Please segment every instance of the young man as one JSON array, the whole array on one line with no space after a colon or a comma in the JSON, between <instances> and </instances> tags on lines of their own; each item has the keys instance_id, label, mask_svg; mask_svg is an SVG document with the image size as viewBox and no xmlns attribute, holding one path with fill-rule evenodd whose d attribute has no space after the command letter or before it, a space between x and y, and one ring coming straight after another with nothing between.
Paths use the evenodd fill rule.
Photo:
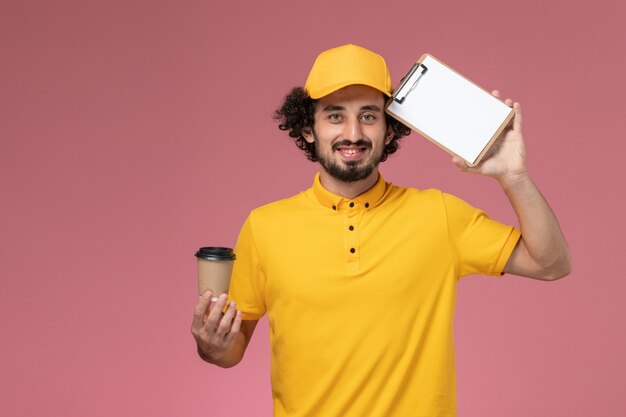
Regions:
<instances>
[{"instance_id":1,"label":"young man","mask_svg":"<svg viewBox=\"0 0 626 417\"><path fill-rule=\"evenodd\" d=\"M230 290L230 302L224 294L210 306L210 292L201 296L191 327L202 359L222 367L235 366L241 359L259 318L268 313L271 335L273 399L275 416L454 416L456 412L453 339L453 318L458 278L476 273L499 276L506 273L550 281L569 274L571 266L568 248L554 215L526 172L520 105L509 99L504 101L517 112L511 127L504 132L493 152L478 167L468 168L460 159L452 159L461 170L491 176L500 183L518 217L521 231L492 220L483 212L450 195L434 190L404 189L383 181L377 165L397 149L397 141L408 133L407 128L384 114L385 99L391 95L391 81L384 58L358 46L346 45L322 53L315 62L304 89L296 87L277 111L281 130L287 130L309 159L321 164L312 188L295 196L254 210L243 225L236 248L237 259Z\"/></svg>"}]
</instances>

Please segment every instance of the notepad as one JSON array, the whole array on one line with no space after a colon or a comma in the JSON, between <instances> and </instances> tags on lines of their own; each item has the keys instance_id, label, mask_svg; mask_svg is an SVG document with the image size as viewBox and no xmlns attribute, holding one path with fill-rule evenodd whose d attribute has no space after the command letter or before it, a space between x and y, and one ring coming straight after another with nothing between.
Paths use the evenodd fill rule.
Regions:
<instances>
[{"instance_id":1,"label":"notepad","mask_svg":"<svg viewBox=\"0 0 626 417\"><path fill-rule=\"evenodd\" d=\"M429 54L424 54L405 77L386 106L386 112L429 140L453 155L461 157L470 166L477 165L513 117L514 110L486 91Z\"/></svg>"}]
</instances>

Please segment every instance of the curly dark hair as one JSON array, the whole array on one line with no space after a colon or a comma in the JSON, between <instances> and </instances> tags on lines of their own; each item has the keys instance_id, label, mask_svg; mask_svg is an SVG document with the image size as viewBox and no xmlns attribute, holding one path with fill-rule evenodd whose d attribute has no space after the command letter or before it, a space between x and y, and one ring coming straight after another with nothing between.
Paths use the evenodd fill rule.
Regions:
<instances>
[{"instance_id":1,"label":"curly dark hair","mask_svg":"<svg viewBox=\"0 0 626 417\"><path fill-rule=\"evenodd\" d=\"M314 116L316 100L312 99L302 87L295 87L286 95L282 104L276 110L273 118L279 122L279 130L288 131L289 136L293 138L297 147L304 151L306 156L310 161L317 162L318 160L314 143L310 143L306 141L303 135L303 130L314 128ZM397 151L399 147L399 140L410 133L410 129L400 122L385 113L387 126L391 127L394 133L394 137L385 147L381 161L385 161L389 155Z\"/></svg>"}]
</instances>

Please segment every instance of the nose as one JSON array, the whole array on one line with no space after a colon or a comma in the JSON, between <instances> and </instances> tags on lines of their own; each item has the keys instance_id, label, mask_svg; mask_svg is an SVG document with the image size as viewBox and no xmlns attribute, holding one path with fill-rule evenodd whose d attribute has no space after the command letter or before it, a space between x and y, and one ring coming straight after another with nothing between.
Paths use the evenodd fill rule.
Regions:
<instances>
[{"instance_id":1,"label":"nose","mask_svg":"<svg viewBox=\"0 0 626 417\"><path fill-rule=\"evenodd\" d=\"M358 117L350 117L344 124L344 138L355 142L362 139L362 131L360 122Z\"/></svg>"}]
</instances>

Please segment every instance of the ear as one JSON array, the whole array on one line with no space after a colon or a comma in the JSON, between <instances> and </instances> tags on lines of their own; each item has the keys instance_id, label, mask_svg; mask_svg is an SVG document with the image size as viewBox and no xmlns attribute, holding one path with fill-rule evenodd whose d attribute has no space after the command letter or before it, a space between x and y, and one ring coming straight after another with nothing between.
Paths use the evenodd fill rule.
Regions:
<instances>
[{"instance_id":1,"label":"ear","mask_svg":"<svg viewBox=\"0 0 626 417\"><path fill-rule=\"evenodd\" d=\"M302 130L302 135L304 138L308 143L314 143L315 140L314 139L311 128L306 128Z\"/></svg>"},{"instance_id":2,"label":"ear","mask_svg":"<svg viewBox=\"0 0 626 417\"><path fill-rule=\"evenodd\" d=\"M388 125L387 130L385 137L385 145L388 145L391 141L394 138L395 134L391 126L389 126Z\"/></svg>"}]
</instances>

